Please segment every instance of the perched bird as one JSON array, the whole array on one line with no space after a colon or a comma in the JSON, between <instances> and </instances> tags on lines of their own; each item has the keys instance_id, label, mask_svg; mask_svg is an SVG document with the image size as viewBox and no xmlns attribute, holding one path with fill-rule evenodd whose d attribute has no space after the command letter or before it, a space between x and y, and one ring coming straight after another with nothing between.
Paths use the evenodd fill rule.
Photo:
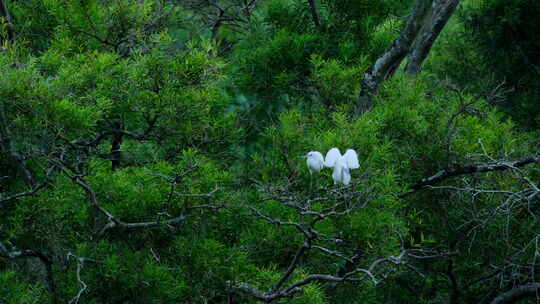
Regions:
<instances>
[{"instance_id":1,"label":"perched bird","mask_svg":"<svg viewBox=\"0 0 540 304\"><path fill-rule=\"evenodd\" d=\"M332 176L335 184L339 182L348 185L351 179L350 173L350 169L354 169L359 168L359 164L358 157L356 151L352 149L348 149L344 155L342 155L338 148L333 148L328 151L324 163L326 167L334 168Z\"/></svg>"},{"instance_id":2,"label":"perched bird","mask_svg":"<svg viewBox=\"0 0 540 304\"><path fill-rule=\"evenodd\" d=\"M318 172L323 168L324 164L324 158L322 154L320 152L316 151L312 151L303 156L307 159L306 161L310 174L314 172Z\"/></svg>"}]
</instances>

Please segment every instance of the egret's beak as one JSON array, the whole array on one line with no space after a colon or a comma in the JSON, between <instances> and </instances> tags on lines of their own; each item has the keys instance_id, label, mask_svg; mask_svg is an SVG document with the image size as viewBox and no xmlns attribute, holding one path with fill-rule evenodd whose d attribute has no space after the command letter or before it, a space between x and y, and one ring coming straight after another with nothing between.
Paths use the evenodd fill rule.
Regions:
<instances>
[{"instance_id":1,"label":"egret's beak","mask_svg":"<svg viewBox=\"0 0 540 304\"><path fill-rule=\"evenodd\" d=\"M307 154L305 155L301 155L300 158L307 158Z\"/></svg>"}]
</instances>

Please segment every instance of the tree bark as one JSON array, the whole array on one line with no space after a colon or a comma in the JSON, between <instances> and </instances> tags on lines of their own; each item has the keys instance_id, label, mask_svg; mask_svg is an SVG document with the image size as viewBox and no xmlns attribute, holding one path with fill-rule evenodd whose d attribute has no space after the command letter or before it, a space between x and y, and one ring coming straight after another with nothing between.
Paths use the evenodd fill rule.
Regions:
<instances>
[{"instance_id":1,"label":"tree bark","mask_svg":"<svg viewBox=\"0 0 540 304\"><path fill-rule=\"evenodd\" d=\"M7 0L0 0L0 16L6 24L7 26L7 37L9 41L13 41L15 38L15 33L11 18L11 17L7 8L6 3Z\"/></svg>"},{"instance_id":2,"label":"tree bark","mask_svg":"<svg viewBox=\"0 0 540 304\"><path fill-rule=\"evenodd\" d=\"M422 26L422 22L429 9L431 0L417 0L411 15L407 21L405 27L398 38L394 40L390 46L375 62L364 74L361 84L361 89L357 104L356 115L362 114L372 108L372 98L376 95L380 83L391 76L406 56L408 51L416 36Z\"/></svg>"},{"instance_id":3,"label":"tree bark","mask_svg":"<svg viewBox=\"0 0 540 304\"><path fill-rule=\"evenodd\" d=\"M518 301L527 297L536 297L540 292L540 283L529 283L531 284L522 285L512 289L511 290L501 294L494 299L490 304L508 304L515 303Z\"/></svg>"},{"instance_id":4,"label":"tree bark","mask_svg":"<svg viewBox=\"0 0 540 304\"><path fill-rule=\"evenodd\" d=\"M433 44L445 25L459 3L459 0L417 0L410 17L408 19L404 28L401 33L386 50L364 74L361 83L361 90L357 101L356 114L359 115L371 109L373 105L373 98L377 94L380 83L392 76L403 60L408 56L410 61L414 61L409 66L410 74L417 74L420 70L421 64L427 56Z\"/></svg>"},{"instance_id":5,"label":"tree bark","mask_svg":"<svg viewBox=\"0 0 540 304\"><path fill-rule=\"evenodd\" d=\"M402 194L398 197L402 198L427 187L432 186L452 177L480 173L509 170L513 168L520 168L530 164L540 164L540 156L531 156L513 161L505 161L503 160L480 164L471 164L461 165L454 168L442 170L431 176L425 178L410 186L410 191Z\"/></svg>"},{"instance_id":6,"label":"tree bark","mask_svg":"<svg viewBox=\"0 0 540 304\"><path fill-rule=\"evenodd\" d=\"M115 132L113 135L112 139L110 155L111 159L111 171L115 171L119 169L121 165L122 155L121 151L121 147L123 140L123 134L119 132Z\"/></svg>"},{"instance_id":7,"label":"tree bark","mask_svg":"<svg viewBox=\"0 0 540 304\"><path fill-rule=\"evenodd\" d=\"M453 304L457 304L461 303L461 289L458 281L454 274L454 262L451 258L448 262L448 264L446 274L452 286L450 294L450 303Z\"/></svg>"},{"instance_id":8,"label":"tree bark","mask_svg":"<svg viewBox=\"0 0 540 304\"><path fill-rule=\"evenodd\" d=\"M53 302L54 304L58 303L55 284L53 276L52 265L53 264L52 260L40 251L32 250L10 250L0 241L0 256L9 259L14 260L20 258L29 257L33 257L39 259L45 268L46 274L46 282L48 290L51 293Z\"/></svg>"},{"instance_id":9,"label":"tree bark","mask_svg":"<svg viewBox=\"0 0 540 304\"><path fill-rule=\"evenodd\" d=\"M408 55L408 61L405 70L406 73L412 75L416 75L420 73L422 63L427 57L435 41L439 35L458 5L459 0L435 0L432 8L425 18L424 24L412 45Z\"/></svg>"},{"instance_id":10,"label":"tree bark","mask_svg":"<svg viewBox=\"0 0 540 304\"><path fill-rule=\"evenodd\" d=\"M314 24L319 31L322 27L321 19L317 9L316 0L308 0L310 10L313 20Z\"/></svg>"}]
</instances>

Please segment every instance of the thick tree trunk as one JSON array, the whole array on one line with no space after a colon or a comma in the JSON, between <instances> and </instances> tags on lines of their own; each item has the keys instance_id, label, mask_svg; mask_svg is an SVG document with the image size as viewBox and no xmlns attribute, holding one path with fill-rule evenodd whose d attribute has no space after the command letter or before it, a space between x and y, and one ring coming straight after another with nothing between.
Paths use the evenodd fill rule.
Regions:
<instances>
[{"instance_id":1,"label":"thick tree trunk","mask_svg":"<svg viewBox=\"0 0 540 304\"><path fill-rule=\"evenodd\" d=\"M454 262L451 258L448 262L448 264L446 274L451 283L450 302L452 304L457 304L462 303L461 300L461 289L458 281L454 274Z\"/></svg>"},{"instance_id":2,"label":"thick tree trunk","mask_svg":"<svg viewBox=\"0 0 540 304\"><path fill-rule=\"evenodd\" d=\"M512 289L496 297L490 304L508 304L515 303L520 300L529 297L536 297L540 292L540 283L529 283L531 284L522 285Z\"/></svg>"},{"instance_id":3,"label":"thick tree trunk","mask_svg":"<svg viewBox=\"0 0 540 304\"><path fill-rule=\"evenodd\" d=\"M15 33L11 18L11 17L7 8L6 3L7 0L0 0L0 17L7 26L7 39L11 41L15 39Z\"/></svg>"},{"instance_id":4,"label":"thick tree trunk","mask_svg":"<svg viewBox=\"0 0 540 304\"><path fill-rule=\"evenodd\" d=\"M417 34L422 26L422 22L429 9L431 2L430 0L417 0L412 13L399 37L393 41L393 43L386 50L364 74L361 84L361 90L358 100L356 114L359 115L371 109L372 105L372 99L377 93L379 84L384 80L390 77L406 56Z\"/></svg>"},{"instance_id":5,"label":"thick tree trunk","mask_svg":"<svg viewBox=\"0 0 540 304\"><path fill-rule=\"evenodd\" d=\"M406 74L416 75L420 73L422 64L427 57L435 41L439 35L458 5L459 0L435 0L433 4L433 8L425 18L424 24L412 45L408 55L408 61L405 70Z\"/></svg>"},{"instance_id":6,"label":"thick tree trunk","mask_svg":"<svg viewBox=\"0 0 540 304\"><path fill-rule=\"evenodd\" d=\"M316 28L320 30L322 27L321 19L317 9L316 0L308 0L310 11L313 19L314 25L315 23Z\"/></svg>"},{"instance_id":7,"label":"thick tree trunk","mask_svg":"<svg viewBox=\"0 0 540 304\"><path fill-rule=\"evenodd\" d=\"M414 61L409 66L410 74L417 74L420 70L421 65L423 61L427 56L434 42L442 30L458 4L460 0L417 0L411 14L403 30L398 38L394 40L390 47L386 50L364 74L361 83L361 90L357 101L356 114L359 115L367 111L372 107L373 97L377 94L379 85L385 80L391 77L403 60L408 56L410 61Z\"/></svg>"}]
</instances>

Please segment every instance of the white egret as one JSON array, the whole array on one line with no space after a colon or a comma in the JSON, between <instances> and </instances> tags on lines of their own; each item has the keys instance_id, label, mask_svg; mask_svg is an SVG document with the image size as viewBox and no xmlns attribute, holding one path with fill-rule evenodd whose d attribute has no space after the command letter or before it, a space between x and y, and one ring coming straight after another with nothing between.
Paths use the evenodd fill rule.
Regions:
<instances>
[{"instance_id":1,"label":"white egret","mask_svg":"<svg viewBox=\"0 0 540 304\"><path fill-rule=\"evenodd\" d=\"M306 162L311 175L314 172L318 172L323 168L324 164L324 158L323 156L320 152L316 151L311 151L303 157L307 158Z\"/></svg>"},{"instance_id":2,"label":"white egret","mask_svg":"<svg viewBox=\"0 0 540 304\"><path fill-rule=\"evenodd\" d=\"M358 157L356 151L352 149L348 149L344 155L342 155L338 148L333 148L328 151L324 163L326 167L334 168L332 176L335 184L339 182L348 185L351 179L350 173L350 169L354 169L359 168L359 164Z\"/></svg>"},{"instance_id":3,"label":"white egret","mask_svg":"<svg viewBox=\"0 0 540 304\"><path fill-rule=\"evenodd\" d=\"M349 169L355 169L359 168L359 164L358 157L356 151L352 149L348 149L344 155L343 156L343 157L346 161L347 165Z\"/></svg>"}]
</instances>

